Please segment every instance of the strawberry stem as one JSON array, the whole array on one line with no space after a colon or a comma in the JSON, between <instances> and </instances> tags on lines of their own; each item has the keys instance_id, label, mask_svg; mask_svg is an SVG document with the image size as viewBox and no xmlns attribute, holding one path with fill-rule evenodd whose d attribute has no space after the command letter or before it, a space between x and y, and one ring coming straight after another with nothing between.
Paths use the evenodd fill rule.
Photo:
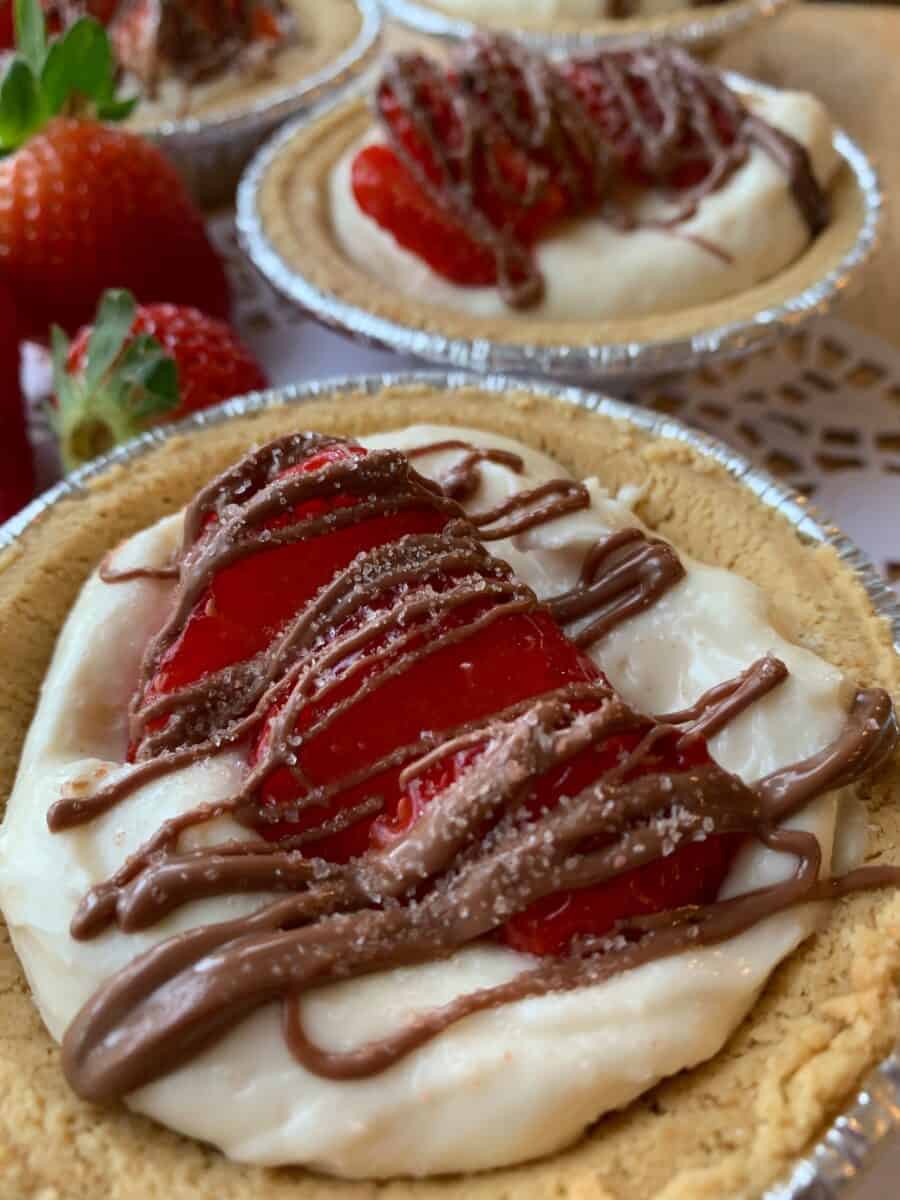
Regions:
<instances>
[{"instance_id":1,"label":"strawberry stem","mask_svg":"<svg viewBox=\"0 0 900 1200\"><path fill-rule=\"evenodd\" d=\"M69 367L70 343L61 329L54 327L51 337L56 405L50 414L59 439L64 468L69 471L139 435L149 424L175 411L179 403L177 364L153 336L132 333L138 306L128 291L117 289L105 292L88 342L83 365Z\"/></svg>"},{"instance_id":2,"label":"strawberry stem","mask_svg":"<svg viewBox=\"0 0 900 1200\"><path fill-rule=\"evenodd\" d=\"M115 434L107 423L98 418L88 418L81 421L70 431L67 444L67 468L72 470L76 466L107 453L115 444Z\"/></svg>"}]
</instances>

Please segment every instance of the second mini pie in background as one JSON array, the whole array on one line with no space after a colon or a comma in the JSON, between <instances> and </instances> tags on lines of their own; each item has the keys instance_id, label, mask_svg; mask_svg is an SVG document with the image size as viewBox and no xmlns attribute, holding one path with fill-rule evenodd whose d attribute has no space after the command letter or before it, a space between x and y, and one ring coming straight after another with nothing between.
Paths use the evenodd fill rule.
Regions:
<instances>
[{"instance_id":1,"label":"second mini pie in background","mask_svg":"<svg viewBox=\"0 0 900 1200\"><path fill-rule=\"evenodd\" d=\"M554 64L508 39L479 37L457 49L451 70L418 54L391 59L375 92L375 121L362 101L343 106L282 139L251 171L242 200L242 226L255 225L267 250L256 259L289 294L291 275L341 302L386 320L452 337L556 346L659 342L753 317L806 290L835 270L852 250L866 221L866 199L835 148L833 127L823 107L811 96L734 83L674 47L599 54Z\"/></svg>"}]
</instances>

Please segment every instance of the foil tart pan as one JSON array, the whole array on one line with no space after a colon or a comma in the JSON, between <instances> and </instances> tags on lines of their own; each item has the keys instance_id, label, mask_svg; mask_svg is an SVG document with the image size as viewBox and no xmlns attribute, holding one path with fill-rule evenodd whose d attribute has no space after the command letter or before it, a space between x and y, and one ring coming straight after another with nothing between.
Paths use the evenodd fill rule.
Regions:
<instances>
[{"instance_id":1,"label":"foil tart pan","mask_svg":"<svg viewBox=\"0 0 900 1200\"><path fill-rule=\"evenodd\" d=\"M854 243L832 269L805 289L745 319L705 328L689 336L665 340L608 342L589 345L539 344L446 336L379 316L314 285L282 257L267 235L260 212L259 194L268 169L295 135L336 106L328 100L278 132L258 153L243 176L237 192L236 228L243 250L259 272L283 297L324 325L360 341L450 368L538 377L586 386L607 386L618 390L645 380L696 369L712 360L743 357L775 342L811 318L824 314L845 291L876 246L885 201L878 173L859 145L843 130L835 130L833 144L863 197L864 211ZM736 73L722 73L732 88L777 91Z\"/></svg>"},{"instance_id":2,"label":"foil tart pan","mask_svg":"<svg viewBox=\"0 0 900 1200\"><path fill-rule=\"evenodd\" d=\"M339 405L343 397L361 392L372 396L391 386L425 386L441 396L472 385L500 396L510 390L525 390L630 424L653 437L680 441L722 466L735 481L752 492L758 501L785 517L805 545L830 545L863 587L875 612L888 623L896 653L900 656L900 600L871 560L852 540L811 506L806 498L757 467L720 440L692 428L673 417L653 412L599 393L541 382L527 382L498 374L481 376L468 372L421 371L343 377L264 391L231 400L213 409L199 412L173 425L157 427L92 462L57 483L0 527L0 553L14 547L27 529L60 503L82 495L85 485L111 467L127 464L166 442L174 434L203 429L270 408L296 405L300 427L304 403L331 399ZM819 1140L782 1181L766 1191L761 1200L852 1200L853 1187L891 1139L900 1138L900 1046L866 1076L861 1087Z\"/></svg>"},{"instance_id":3,"label":"foil tart pan","mask_svg":"<svg viewBox=\"0 0 900 1200\"><path fill-rule=\"evenodd\" d=\"M674 41L701 52L710 51L732 37L783 11L794 0L727 0L723 3L680 9L664 15L609 20L594 30L547 31L513 28L507 30L533 48L552 54L569 55L614 48L630 49L666 40ZM384 7L395 21L413 31L451 41L462 40L487 27L496 31L497 26L456 18L415 0L383 0Z\"/></svg>"},{"instance_id":4,"label":"foil tart pan","mask_svg":"<svg viewBox=\"0 0 900 1200\"><path fill-rule=\"evenodd\" d=\"M359 31L353 43L321 69L299 80L292 86L273 93L240 113L228 115L175 119L137 130L160 148L175 165L197 202L208 209L223 204L232 198L242 171L255 151L280 125L329 97L345 94L373 63L380 47L383 21L380 0L355 0L362 19Z\"/></svg>"}]
</instances>

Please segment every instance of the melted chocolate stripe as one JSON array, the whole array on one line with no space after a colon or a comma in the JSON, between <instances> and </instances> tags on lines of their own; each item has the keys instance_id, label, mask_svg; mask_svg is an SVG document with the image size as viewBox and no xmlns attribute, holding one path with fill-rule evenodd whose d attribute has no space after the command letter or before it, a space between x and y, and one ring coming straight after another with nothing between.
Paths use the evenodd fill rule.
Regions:
<instances>
[{"instance_id":1,"label":"melted chocolate stripe","mask_svg":"<svg viewBox=\"0 0 900 1200\"><path fill-rule=\"evenodd\" d=\"M682 711L655 718L662 724L677 725L689 724L678 744L683 747L701 738L710 739L750 706L773 690L788 678L788 669L781 660L770 654L758 660L739 676L715 686L702 694L694 704Z\"/></svg>"},{"instance_id":2,"label":"melted chocolate stripe","mask_svg":"<svg viewBox=\"0 0 900 1200\"><path fill-rule=\"evenodd\" d=\"M141 566L124 569L115 569L110 564L111 554L104 557L98 572L98 576L101 581L107 584L116 584L142 579L166 581L167 580L177 580L181 568L176 564L156 567L148 566Z\"/></svg>"},{"instance_id":3,"label":"melted chocolate stripe","mask_svg":"<svg viewBox=\"0 0 900 1200\"><path fill-rule=\"evenodd\" d=\"M575 588L547 602L552 615L562 625L591 614L593 619L572 637L577 646L589 647L608 634L617 624L647 608L685 576L684 568L671 546L659 540L646 538L638 529L629 528L610 535L596 544L587 556L579 582Z\"/></svg>"},{"instance_id":4,"label":"melted chocolate stripe","mask_svg":"<svg viewBox=\"0 0 900 1200\"><path fill-rule=\"evenodd\" d=\"M816 796L850 784L883 765L895 750L899 738L897 716L889 694L880 688L861 689L856 693L846 726L835 741L818 753L801 762L770 774L757 785L771 814L772 823L780 823Z\"/></svg>"},{"instance_id":5,"label":"melted chocolate stripe","mask_svg":"<svg viewBox=\"0 0 900 1200\"><path fill-rule=\"evenodd\" d=\"M460 502L469 498L477 491L481 481L479 467L482 462L498 463L519 474L525 469L523 459L518 454L498 448L479 448L459 439L447 439L414 447L405 452L409 460L439 452L456 449L466 452L440 480L440 486L445 495Z\"/></svg>"},{"instance_id":6,"label":"melted chocolate stripe","mask_svg":"<svg viewBox=\"0 0 900 1200\"><path fill-rule=\"evenodd\" d=\"M589 508L591 503L588 489L581 483L571 479L550 480L531 489L520 491L491 509L472 515L469 519L478 531L478 537L483 542L502 540L532 529L567 514Z\"/></svg>"}]
</instances>

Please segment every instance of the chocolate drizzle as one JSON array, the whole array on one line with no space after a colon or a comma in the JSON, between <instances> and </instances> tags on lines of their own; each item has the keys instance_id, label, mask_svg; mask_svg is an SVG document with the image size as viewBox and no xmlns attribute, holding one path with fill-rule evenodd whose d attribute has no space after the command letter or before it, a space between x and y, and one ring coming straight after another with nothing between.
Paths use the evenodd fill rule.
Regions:
<instances>
[{"instance_id":1,"label":"chocolate drizzle","mask_svg":"<svg viewBox=\"0 0 900 1200\"><path fill-rule=\"evenodd\" d=\"M114 923L124 931L148 928L193 899L236 893L276 893L248 915L169 937L108 979L71 1024L62 1045L65 1074L80 1096L103 1101L127 1094L191 1059L262 1005L282 1001L287 1045L306 1068L336 1080L380 1072L469 1013L530 996L583 987L686 947L714 944L793 904L900 881L894 868L857 871L843 880L818 882L821 852L814 836L777 827L814 797L874 770L895 748L898 725L886 692L859 691L844 730L827 749L750 787L714 764L678 771L635 774L659 741L674 737L683 745L716 732L785 679L785 665L767 657L686 709L653 720L632 712L602 679L564 687L450 729L429 731L342 780L316 787L299 764L303 745L349 707L450 642L460 642L508 614L540 612L535 596L489 555L454 501L425 481L394 451L347 457L298 473L283 473L337 443L317 435L294 435L259 449L200 493L188 510L171 617L149 648L132 719L140 757L134 766L90 797L64 797L49 810L51 829L67 829L99 815L146 778L216 754L269 724L236 795L169 820L110 880L91 889L73 918L72 936L91 939ZM791 880L732 900L620 922L609 941L542 962L502 986L472 993L416 1018L407 1028L346 1055L315 1047L304 1030L297 1002L311 987L439 958L491 933L544 896L603 883L696 841L719 835L747 835L799 859ZM362 553L334 576L255 660L223 679L213 675L169 696L146 700L147 684L220 567L273 545L309 540L353 520L414 507L445 518L440 532L414 534ZM298 785L295 814L324 803L338 791L402 766L401 784L463 753L467 764L401 835L344 864L328 862L303 849L338 823L360 820L378 810L377 794L298 836L275 843L259 837L182 851L177 844L185 831L228 813L257 828L293 815L264 805L259 790L275 769L290 769ZM661 594L682 571L673 554L632 529L608 538L591 552L578 588L554 602L561 620L592 614L590 640ZM527 803L541 777L618 735L630 735L632 748L585 789L537 813ZM270 518L300 501L348 497L348 506L269 529ZM561 489L481 517L487 528L533 515L546 495L563 505L574 492ZM360 667L368 667L358 686L299 728L299 714ZM471 495L471 454L455 485Z\"/></svg>"},{"instance_id":2,"label":"chocolate drizzle","mask_svg":"<svg viewBox=\"0 0 900 1200\"><path fill-rule=\"evenodd\" d=\"M829 218L828 200L815 177L806 148L747 109L719 73L673 45L601 53L557 65L510 38L478 36L458 51L450 77L442 65L418 53L394 56L386 67L376 100L382 128L393 149L421 189L493 262L499 290L510 307L526 309L540 302L545 286L526 235L498 221L480 183L487 178L496 197L513 201L526 214L546 200L552 187L560 188L566 197L568 216L594 214L626 230L639 225L623 196L628 191L627 157L638 155L645 183L674 201L675 215L652 226L672 230L694 214L702 199L719 188L757 145L787 173L793 197L813 237L822 231ZM514 186L499 164L512 156L528 166ZM400 138L387 115L398 104L409 119ZM672 181L689 173L700 178L686 190L674 190ZM452 136L440 124L436 113L452 114Z\"/></svg>"},{"instance_id":3,"label":"chocolate drizzle","mask_svg":"<svg viewBox=\"0 0 900 1200\"><path fill-rule=\"evenodd\" d=\"M297 38L296 17L285 0L159 0L120 0L110 23L110 32L117 58L122 67L139 79L147 92L154 96L163 77L174 76L189 87L233 70L252 76L266 75L274 53Z\"/></svg>"},{"instance_id":4,"label":"chocolate drizzle","mask_svg":"<svg viewBox=\"0 0 900 1200\"><path fill-rule=\"evenodd\" d=\"M480 484L480 463L487 462L501 464L519 475L525 466L519 454L496 448L479 448L459 439L447 439L415 447L405 452L409 460L448 450L460 450L464 452L460 458L439 482L441 489L445 495L461 503L470 498L477 490Z\"/></svg>"},{"instance_id":5,"label":"chocolate drizzle","mask_svg":"<svg viewBox=\"0 0 900 1200\"><path fill-rule=\"evenodd\" d=\"M102 561L97 575L103 583L110 584L129 582L140 579L165 581L177 579L180 571L179 565L175 564L159 566L138 566L133 568L119 569L114 568L111 564L112 554L107 554Z\"/></svg>"},{"instance_id":6,"label":"chocolate drizzle","mask_svg":"<svg viewBox=\"0 0 900 1200\"><path fill-rule=\"evenodd\" d=\"M555 619L564 625L591 613L592 619L572 637L578 646L589 647L602 638L622 621L644 610L685 576L684 569L673 548L662 540L648 538L637 528L628 528L612 534L594 545L587 555L578 585L571 590L549 601L548 606Z\"/></svg>"}]
</instances>

